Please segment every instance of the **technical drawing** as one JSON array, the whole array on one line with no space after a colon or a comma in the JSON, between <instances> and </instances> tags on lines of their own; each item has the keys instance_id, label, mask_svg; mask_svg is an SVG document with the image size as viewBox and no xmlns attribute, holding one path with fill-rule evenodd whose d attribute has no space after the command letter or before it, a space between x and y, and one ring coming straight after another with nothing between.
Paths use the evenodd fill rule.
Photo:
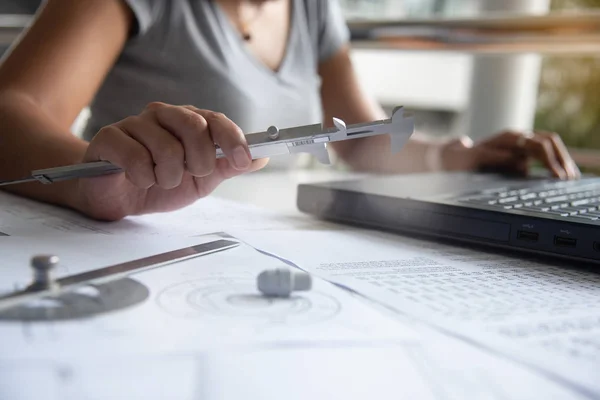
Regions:
<instances>
[{"instance_id":1,"label":"technical drawing","mask_svg":"<svg viewBox=\"0 0 600 400\"><path fill-rule=\"evenodd\" d=\"M128 278L124 278L102 284L83 286L75 290L63 293L58 296L50 298L41 298L13 307L0 310L0 321L30 321L77 320L91 317L97 315L124 309L142 303L148 298L150 293L147 287L135 280Z\"/></svg>"},{"instance_id":2,"label":"technical drawing","mask_svg":"<svg viewBox=\"0 0 600 400\"><path fill-rule=\"evenodd\" d=\"M184 282L172 285L161 291L158 295L156 301L163 310L171 315L183 318L205 318L209 317L220 318L250 319L260 322L295 325L299 324L303 325L321 322L334 318L341 310L341 305L335 298L317 291L306 292L286 298L278 298L262 296L257 290L255 280L245 275L231 275L225 276L216 276Z\"/></svg>"}]
</instances>

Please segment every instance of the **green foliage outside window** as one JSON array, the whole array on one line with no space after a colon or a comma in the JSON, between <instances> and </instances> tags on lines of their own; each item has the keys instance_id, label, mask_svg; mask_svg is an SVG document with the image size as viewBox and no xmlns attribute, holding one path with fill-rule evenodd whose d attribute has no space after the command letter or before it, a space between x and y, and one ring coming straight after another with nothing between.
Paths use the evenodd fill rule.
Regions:
<instances>
[{"instance_id":1,"label":"green foliage outside window","mask_svg":"<svg viewBox=\"0 0 600 400\"><path fill-rule=\"evenodd\" d=\"M544 58L539 92L535 128L558 132L568 146L580 148L595 149L600 149L600 54L585 56L549 56ZM552 0L552 11L592 8L600 8L600 0Z\"/></svg>"}]
</instances>

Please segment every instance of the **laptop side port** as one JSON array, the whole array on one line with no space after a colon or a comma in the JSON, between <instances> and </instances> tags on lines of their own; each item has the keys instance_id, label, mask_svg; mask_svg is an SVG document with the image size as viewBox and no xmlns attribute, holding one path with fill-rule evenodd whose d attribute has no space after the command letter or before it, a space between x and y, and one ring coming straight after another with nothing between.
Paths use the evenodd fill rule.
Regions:
<instances>
[{"instance_id":1,"label":"laptop side port","mask_svg":"<svg viewBox=\"0 0 600 400\"><path fill-rule=\"evenodd\" d=\"M594 242L593 244L593 248L596 252L600 252L600 242Z\"/></svg>"},{"instance_id":2,"label":"laptop side port","mask_svg":"<svg viewBox=\"0 0 600 400\"><path fill-rule=\"evenodd\" d=\"M535 232L520 230L518 231L517 232L517 240L524 241L533 242L537 242L539 238L539 233Z\"/></svg>"},{"instance_id":3,"label":"laptop side port","mask_svg":"<svg viewBox=\"0 0 600 400\"><path fill-rule=\"evenodd\" d=\"M577 240L573 238L567 238L558 236L554 236L554 245L558 247L562 247L575 248L577 243Z\"/></svg>"}]
</instances>

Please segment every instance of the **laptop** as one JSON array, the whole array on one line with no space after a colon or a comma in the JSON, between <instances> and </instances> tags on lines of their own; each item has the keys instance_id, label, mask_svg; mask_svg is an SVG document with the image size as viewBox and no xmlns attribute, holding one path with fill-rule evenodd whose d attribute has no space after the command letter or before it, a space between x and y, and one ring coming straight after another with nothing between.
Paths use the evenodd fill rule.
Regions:
<instances>
[{"instance_id":1,"label":"laptop","mask_svg":"<svg viewBox=\"0 0 600 400\"><path fill-rule=\"evenodd\" d=\"M585 177L576 181L559 181L545 177L515 178L500 174L460 172L454 173L445 172L388 176L379 176L343 181L301 184L298 188L297 205L302 212L327 220L396 232L410 233L468 243L593 263L600 263L600 177Z\"/></svg>"}]
</instances>

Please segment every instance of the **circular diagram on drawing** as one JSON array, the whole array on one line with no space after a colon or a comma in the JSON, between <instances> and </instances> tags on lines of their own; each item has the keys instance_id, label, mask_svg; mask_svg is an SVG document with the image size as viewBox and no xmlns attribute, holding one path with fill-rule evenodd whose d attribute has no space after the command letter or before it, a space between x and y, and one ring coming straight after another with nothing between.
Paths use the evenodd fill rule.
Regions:
<instances>
[{"instance_id":1,"label":"circular diagram on drawing","mask_svg":"<svg viewBox=\"0 0 600 400\"><path fill-rule=\"evenodd\" d=\"M0 311L0 320L27 321L77 320L126 309L144 302L149 296L149 289L139 282L129 278L124 278L96 285L83 286L74 290L65 292L55 297L37 299L18 306Z\"/></svg>"},{"instance_id":2,"label":"circular diagram on drawing","mask_svg":"<svg viewBox=\"0 0 600 400\"><path fill-rule=\"evenodd\" d=\"M170 286L158 294L157 301L161 308L172 315L185 318L213 317L218 318L245 318L272 323L293 324L308 324L320 322L331 318L338 314L341 308L339 302L334 298L326 294L315 291L305 292L293 295L288 298L273 298L265 297L257 292L255 282L247 279L231 279L229 283L217 282L211 279L195 280Z\"/></svg>"}]
</instances>

